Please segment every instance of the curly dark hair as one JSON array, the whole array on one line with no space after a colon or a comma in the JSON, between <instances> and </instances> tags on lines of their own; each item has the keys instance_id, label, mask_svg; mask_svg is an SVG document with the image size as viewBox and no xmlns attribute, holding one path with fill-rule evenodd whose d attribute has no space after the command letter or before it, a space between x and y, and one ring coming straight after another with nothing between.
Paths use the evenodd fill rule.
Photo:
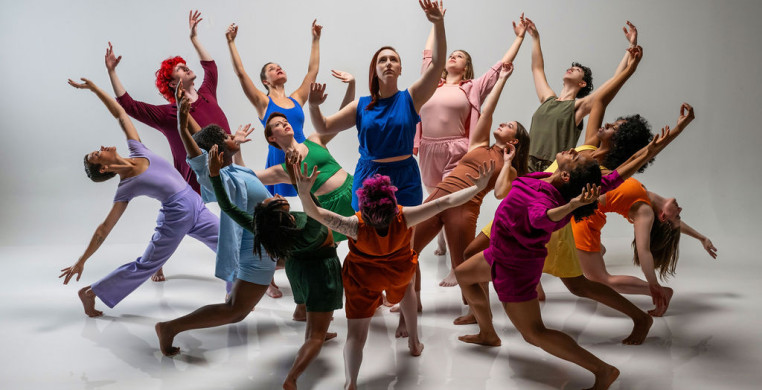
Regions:
<instances>
[{"instance_id":1,"label":"curly dark hair","mask_svg":"<svg viewBox=\"0 0 762 390\"><path fill-rule=\"evenodd\" d=\"M228 152L225 141L227 134L221 127L215 124L210 124L199 131L192 136L197 145L208 152L213 145L218 145L218 152Z\"/></svg>"},{"instance_id":2,"label":"curly dark hair","mask_svg":"<svg viewBox=\"0 0 762 390\"><path fill-rule=\"evenodd\" d=\"M583 80L586 84L586 86L580 89L577 94L575 98L582 98L589 95L592 91L594 87L593 84L592 70L590 68L583 65L577 62L573 62L571 67L578 67L582 69L583 73Z\"/></svg>"},{"instance_id":3,"label":"curly dark hair","mask_svg":"<svg viewBox=\"0 0 762 390\"><path fill-rule=\"evenodd\" d=\"M102 165L95 163L90 163L88 160L88 153L84 157L84 166L86 175L94 182L103 182L110 179L116 175L116 172L100 172Z\"/></svg>"},{"instance_id":4,"label":"curly dark hair","mask_svg":"<svg viewBox=\"0 0 762 390\"><path fill-rule=\"evenodd\" d=\"M283 206L289 203L284 199L274 199L267 203L261 202L255 205L253 226L254 236L254 253L261 257L261 250L263 247L266 252L274 261L277 259L286 259L290 254L296 241L301 234L301 229L298 229L294 220Z\"/></svg>"},{"instance_id":5,"label":"curly dark hair","mask_svg":"<svg viewBox=\"0 0 762 390\"><path fill-rule=\"evenodd\" d=\"M593 159L589 159L581 162L569 172L570 177L569 181L565 183L558 189L564 199L568 202L572 199L580 195L587 184L592 184L601 185L601 171L597 161ZM573 217L578 221L585 217L592 215L599 205L597 200L589 204L576 208L572 213Z\"/></svg>"},{"instance_id":6,"label":"curly dark hair","mask_svg":"<svg viewBox=\"0 0 762 390\"><path fill-rule=\"evenodd\" d=\"M654 137L649 124L647 120L638 114L634 114L626 117L619 117L616 121L625 120L614 134L610 142L610 150L602 161L603 166L609 169L615 169L626 161L638 151L649 144ZM637 172L642 173L654 161L652 159L641 167Z\"/></svg>"},{"instance_id":7,"label":"curly dark hair","mask_svg":"<svg viewBox=\"0 0 762 390\"><path fill-rule=\"evenodd\" d=\"M670 276L674 276L679 255L679 244L681 232L679 227L675 228L668 221L661 221L655 217L650 233L650 248L653 258L655 270L658 270L660 279L665 280ZM634 239L632 244L634 251L634 264L640 265L638 253Z\"/></svg>"}]
</instances>

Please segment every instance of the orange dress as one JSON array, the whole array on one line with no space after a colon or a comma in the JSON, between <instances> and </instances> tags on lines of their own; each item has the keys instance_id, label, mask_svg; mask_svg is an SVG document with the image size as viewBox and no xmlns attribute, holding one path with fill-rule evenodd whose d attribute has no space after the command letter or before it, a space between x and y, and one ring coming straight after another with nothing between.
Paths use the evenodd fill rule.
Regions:
<instances>
[{"instance_id":1,"label":"orange dress","mask_svg":"<svg viewBox=\"0 0 762 390\"><path fill-rule=\"evenodd\" d=\"M360 213L355 213L359 220L357 240L348 238L349 252L343 264L342 275L346 300L345 311L348 319L356 319L372 317L377 307L383 303L382 292L386 291L387 298L392 304L401 301L415 273L418 255L410 246L413 230L407 226L402 213L402 206L398 206L398 213L391 221L386 235L382 236L372 227L365 224Z\"/></svg>"},{"instance_id":2,"label":"orange dress","mask_svg":"<svg viewBox=\"0 0 762 390\"><path fill-rule=\"evenodd\" d=\"M617 188L605 194L606 203L600 202L598 207L592 215L578 222L574 218L572 221L572 226L575 243L577 249L590 252L600 252L601 248L601 230L606 223L607 219L605 213L615 212L621 215L630 222L629 214L631 207L640 202L650 205L650 200L646 189L639 181L633 178L629 178Z\"/></svg>"}]
</instances>

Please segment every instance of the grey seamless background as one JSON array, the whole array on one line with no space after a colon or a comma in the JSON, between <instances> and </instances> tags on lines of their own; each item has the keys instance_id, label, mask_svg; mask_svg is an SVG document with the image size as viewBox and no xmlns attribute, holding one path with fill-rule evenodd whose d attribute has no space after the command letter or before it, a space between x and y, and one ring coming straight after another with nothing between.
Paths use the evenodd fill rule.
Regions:
<instances>
[{"instance_id":1,"label":"grey seamless background","mask_svg":"<svg viewBox=\"0 0 762 390\"><path fill-rule=\"evenodd\" d=\"M322 106L325 114L336 112L345 86L330 76L330 68L351 72L357 78L357 97L367 94L368 63L374 51L386 43L399 49L404 67L399 86L406 89L419 75L420 56L430 25L415 0L351 1L228 1L215 3L196 1L3 1L0 16L0 71L5 77L0 95L3 147L0 157L1 174L0 246L75 245L84 248L92 232L109 211L117 180L95 185L83 175L82 156L101 145L117 145L123 156L128 153L120 128L93 94L68 87L66 79L84 76L111 92L103 57L108 40L123 59L117 70L122 82L134 98L156 104L165 103L152 83L160 61L171 55L183 55L202 81L203 73L188 37L187 10L200 8L204 18L197 32L219 67L218 100L232 126L252 122L257 128L243 150L247 165L256 169L264 165L266 146L254 108L245 97L234 74L223 33L232 21L240 26L237 45L249 74L256 82L261 66L268 61L279 62L289 75L288 92L299 86L306 71L312 18L324 25L318 81L328 83L328 101ZM762 3L755 1L556 1L478 1L452 0L445 3L448 52L463 48L471 53L479 75L501 57L514 39L511 23L523 12L535 21L540 31L548 79L555 91L560 91L562 74L572 60L591 66L597 86L611 76L627 45L621 29L627 19L637 25L645 55L639 69L609 107L606 121L629 113L642 113L656 130L667 124L674 125L683 100L695 105L697 119L639 180L661 195L676 196L684 209L683 218L721 245L722 239L756 236L752 223L762 217L755 194L761 189L753 160L762 143L759 121L761 55L758 41L762 31L756 17L762 13ZM538 103L530 71L531 38L527 35L495 115L495 121L519 120L528 128ZM109 239L112 244L144 242L151 236L159 203L149 198L134 199ZM350 128L330 143L329 150L350 173L358 157L356 131ZM161 133L137 123L141 138L148 147L170 160L169 146ZM631 227L620 218L613 218L604 235L631 236ZM479 221L487 222L499 202L488 195ZM313 132L308 116L304 133Z\"/></svg>"}]
</instances>

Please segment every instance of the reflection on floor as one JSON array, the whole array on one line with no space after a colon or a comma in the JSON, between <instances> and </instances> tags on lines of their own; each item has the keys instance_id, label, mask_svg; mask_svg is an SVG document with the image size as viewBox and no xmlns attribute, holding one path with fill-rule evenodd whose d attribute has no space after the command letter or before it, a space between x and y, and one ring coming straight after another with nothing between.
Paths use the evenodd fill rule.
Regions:
<instances>
[{"instance_id":1,"label":"reflection on floor","mask_svg":"<svg viewBox=\"0 0 762 390\"><path fill-rule=\"evenodd\" d=\"M142 253L143 246L105 246L88 262L81 281L62 287L55 272L73 263L83 249L83 244L62 247L0 248L0 256L6 265L2 293L2 389L220 389L278 389L303 339L305 324L290 320L294 306L284 271L276 272L276 280L286 295L280 299L265 298L243 322L232 325L183 333L175 339L182 352L173 359L159 354L153 323L183 315L202 305L223 300L225 284L213 278L213 254L189 238L165 267L166 283L147 282L113 310L98 302L105 315L93 320L84 315L75 291ZM739 242L715 240L720 250L720 259L712 262L695 242L684 242L677 277L667 283L677 291L665 318L657 318L644 346L623 346L619 341L630 332L631 322L621 314L599 304L572 296L556 278L542 277L549 300L541 308L546 325L568 333L583 346L623 372L613 389L753 389L762 381L762 346L759 296L762 290L756 278L762 270L756 254ZM424 311L419 320L425 351L418 359L408 355L406 341L393 338L397 317L386 308L379 309L373 321L360 374L361 389L578 389L592 385L592 376L585 371L527 344L511 325L492 292L493 319L504 343L499 349L462 344L456 336L476 331L475 325L454 326L451 321L462 312L458 288L439 288L437 284L447 271L447 263L428 246L422 254ZM337 311L331 329L340 336L326 343L318 359L311 365L299 381L300 389L340 389L344 380L342 349L346 336L346 322L343 311ZM608 242L611 272L639 275L639 270L628 263L629 241ZM651 308L649 297L629 296L641 309Z\"/></svg>"}]
</instances>

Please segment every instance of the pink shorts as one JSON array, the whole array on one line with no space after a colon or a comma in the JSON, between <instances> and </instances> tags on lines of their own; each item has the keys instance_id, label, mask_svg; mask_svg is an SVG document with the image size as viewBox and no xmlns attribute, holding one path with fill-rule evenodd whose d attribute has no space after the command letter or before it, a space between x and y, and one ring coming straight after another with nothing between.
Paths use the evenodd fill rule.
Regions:
<instances>
[{"instance_id":1,"label":"pink shorts","mask_svg":"<svg viewBox=\"0 0 762 390\"><path fill-rule=\"evenodd\" d=\"M461 158L465 155L468 150L469 144L469 138L458 136L453 137L435 138L422 137L419 148L419 161L422 180L425 186L430 187L435 187L454 169Z\"/></svg>"},{"instance_id":2,"label":"pink shorts","mask_svg":"<svg viewBox=\"0 0 762 390\"><path fill-rule=\"evenodd\" d=\"M487 248L484 253L485 258L491 267L491 275L494 288L501 302L524 302L537 298L536 286L539 282L545 260L544 258L528 259L495 259Z\"/></svg>"}]
</instances>

